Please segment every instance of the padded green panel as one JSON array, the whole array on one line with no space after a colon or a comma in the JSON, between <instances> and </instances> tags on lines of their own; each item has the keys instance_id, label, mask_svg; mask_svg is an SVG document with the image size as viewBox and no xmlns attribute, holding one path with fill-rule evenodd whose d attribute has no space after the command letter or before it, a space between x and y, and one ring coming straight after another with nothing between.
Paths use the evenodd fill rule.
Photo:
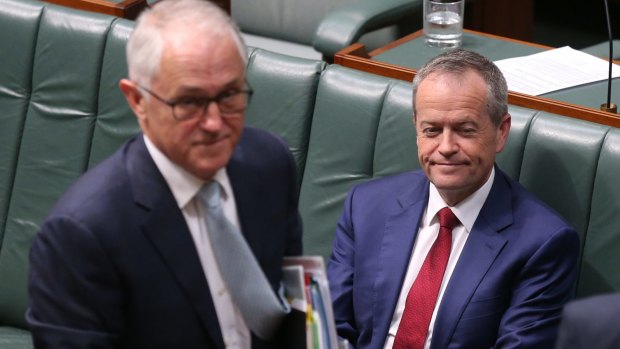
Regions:
<instances>
[{"instance_id":1,"label":"padded green panel","mask_svg":"<svg viewBox=\"0 0 620 349\"><path fill-rule=\"evenodd\" d=\"M102 56L108 30L113 17L54 6L46 5L39 27L33 63L32 82L32 94L21 140L13 190L10 199L3 245L0 254L0 324L25 328L24 314L27 304L26 286L29 248L32 239L48 210L73 181L86 169L89 154L97 103Z\"/></svg>"},{"instance_id":2,"label":"padded green panel","mask_svg":"<svg viewBox=\"0 0 620 349\"><path fill-rule=\"evenodd\" d=\"M532 120L537 111L516 106L509 105L509 112L511 115L511 128L507 142L503 151L496 155L496 162L501 169L512 178L518 181L519 177L525 144Z\"/></svg>"},{"instance_id":3,"label":"padded green panel","mask_svg":"<svg viewBox=\"0 0 620 349\"><path fill-rule=\"evenodd\" d=\"M592 192L599 154L603 140L609 128L605 126L567 117L558 116L553 114L541 113L532 123L526 143L519 181L531 192L556 210L577 230L583 240L588 224Z\"/></svg>"},{"instance_id":4,"label":"padded green panel","mask_svg":"<svg viewBox=\"0 0 620 349\"><path fill-rule=\"evenodd\" d=\"M103 60L101 68L96 122L93 137L89 164L89 168L95 165L119 148L121 144L131 136L140 131L137 120L127 103L123 94L119 87L119 79L127 77L127 68L125 50L126 43L133 29L134 22L118 18L113 24L108 33L103 53Z\"/></svg>"},{"instance_id":5,"label":"padded green panel","mask_svg":"<svg viewBox=\"0 0 620 349\"><path fill-rule=\"evenodd\" d=\"M319 23L328 11L339 5L352 2L355 0L315 0L311 1L303 0L232 0L231 5L231 15L239 25L243 32L251 33L263 36L310 45Z\"/></svg>"},{"instance_id":6,"label":"padded green panel","mask_svg":"<svg viewBox=\"0 0 620 349\"><path fill-rule=\"evenodd\" d=\"M32 62L34 55L35 38L42 9L40 4L11 0L0 0L0 43L1 65L10 69L0 69L0 104L3 108L0 117L0 249L2 245L2 241L12 184L14 180L14 172L19 152L20 140L31 91L32 69Z\"/></svg>"},{"instance_id":7,"label":"padded green panel","mask_svg":"<svg viewBox=\"0 0 620 349\"><path fill-rule=\"evenodd\" d=\"M395 81L390 86L382 107L381 117L379 121L373 163L373 177L381 177L420 168L417 155L416 133L413 121L412 100L412 89L411 84L400 81Z\"/></svg>"},{"instance_id":8,"label":"padded green panel","mask_svg":"<svg viewBox=\"0 0 620 349\"><path fill-rule=\"evenodd\" d=\"M382 47L417 30L422 27L422 14L423 0L359 0L352 3L338 7L326 14L317 27L313 40L313 45L316 50L322 52L324 57L332 57L339 51L356 42L362 42L368 50Z\"/></svg>"},{"instance_id":9,"label":"padded green panel","mask_svg":"<svg viewBox=\"0 0 620 349\"><path fill-rule=\"evenodd\" d=\"M620 188L620 129L612 128L608 134L603 144L598 161L598 166L594 183L590 220L584 246L581 269L581 275L578 284L578 296L586 296L594 294L620 291L620 226L619 222Z\"/></svg>"},{"instance_id":10,"label":"padded green panel","mask_svg":"<svg viewBox=\"0 0 620 349\"><path fill-rule=\"evenodd\" d=\"M295 158L298 172L298 182L301 183L305 163L312 116L318 83L321 73L326 65L322 62L287 56L259 49L253 49L250 54L247 76L248 83L253 88L254 92L246 114L246 125L267 129L283 137L288 144Z\"/></svg>"},{"instance_id":11,"label":"padded green panel","mask_svg":"<svg viewBox=\"0 0 620 349\"><path fill-rule=\"evenodd\" d=\"M378 127L384 98L389 86L389 79L337 66L331 65L325 71L320 81L317 96L319 102L316 106L310 136L310 143L300 197L300 209L304 226L304 253L328 256L331 250L332 241L335 233L335 226L348 190L352 185L372 178L374 171L373 161Z\"/></svg>"},{"instance_id":12,"label":"padded green panel","mask_svg":"<svg viewBox=\"0 0 620 349\"><path fill-rule=\"evenodd\" d=\"M0 327L0 348L5 349L30 349L34 348L31 336L29 331L21 329L10 327Z\"/></svg>"}]
</instances>

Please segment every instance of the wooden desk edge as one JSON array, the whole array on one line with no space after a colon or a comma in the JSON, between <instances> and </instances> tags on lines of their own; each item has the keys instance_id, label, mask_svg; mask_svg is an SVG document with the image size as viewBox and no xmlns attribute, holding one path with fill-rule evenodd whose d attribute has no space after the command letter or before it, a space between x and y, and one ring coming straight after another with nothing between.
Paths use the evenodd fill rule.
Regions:
<instances>
[{"instance_id":1,"label":"wooden desk edge","mask_svg":"<svg viewBox=\"0 0 620 349\"><path fill-rule=\"evenodd\" d=\"M116 3L104 0L82 0L78 1L74 0L44 0L47 2L72 8L94 12L97 12L115 16L128 19L135 19L140 12L149 5L145 0L126 0Z\"/></svg>"},{"instance_id":2,"label":"wooden desk edge","mask_svg":"<svg viewBox=\"0 0 620 349\"><path fill-rule=\"evenodd\" d=\"M411 82L415 76L417 70L392 64L371 60L374 56L421 35L418 31L372 52L368 53L363 44L356 43L338 52L334 57L334 63L346 67L404 81ZM620 115L612 113L546 98L508 91L508 102L513 105L542 111L597 123L609 126L620 128ZM505 38L489 34L477 33L477 34L543 48L550 49L552 47L529 43L518 40Z\"/></svg>"},{"instance_id":3,"label":"wooden desk edge","mask_svg":"<svg viewBox=\"0 0 620 349\"><path fill-rule=\"evenodd\" d=\"M376 49L370 52L368 56L372 57L376 56L412 40L413 40L423 35L423 30L418 30L384 46ZM536 47L547 50L554 48L549 46L523 41L521 40L503 37L496 35L474 31L472 30L464 29L463 31L470 34L474 35L483 36L494 39L516 43L518 44L531 46Z\"/></svg>"}]
</instances>

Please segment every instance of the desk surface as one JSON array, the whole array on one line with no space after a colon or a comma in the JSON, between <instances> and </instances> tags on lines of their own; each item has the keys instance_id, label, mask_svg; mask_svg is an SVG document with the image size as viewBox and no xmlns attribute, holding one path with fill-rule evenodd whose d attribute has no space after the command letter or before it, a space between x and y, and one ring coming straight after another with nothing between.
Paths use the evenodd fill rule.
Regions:
<instances>
[{"instance_id":1,"label":"desk surface","mask_svg":"<svg viewBox=\"0 0 620 349\"><path fill-rule=\"evenodd\" d=\"M541 52L547 49L546 47L530 45L520 41L504 39L499 37L481 35L478 33L465 30L463 35L461 48L479 53L493 61L520 56L524 56ZM370 53L373 60L418 69L429 60L445 51L443 48L431 47L425 45L423 33L419 31L405 38L409 40L402 41L397 46L379 49Z\"/></svg>"},{"instance_id":2,"label":"desk surface","mask_svg":"<svg viewBox=\"0 0 620 349\"><path fill-rule=\"evenodd\" d=\"M333 62L348 67L403 80L411 81L415 75L416 70L429 60L445 50L441 48L428 47L425 43L422 31L418 31L383 47L368 53L361 44L355 44L337 53ZM600 111L600 105L606 102L607 90L607 81L602 81L557 91L538 96L532 96L514 92L509 92L509 102L513 104L554 113L583 119L617 127L620 127L620 117L616 114ZM462 48L477 52L494 61L502 59L528 55L538 53L551 48L546 46L465 30ZM612 103L620 104L620 85L612 90ZM620 77L614 80L615 85L620 82Z\"/></svg>"}]
</instances>

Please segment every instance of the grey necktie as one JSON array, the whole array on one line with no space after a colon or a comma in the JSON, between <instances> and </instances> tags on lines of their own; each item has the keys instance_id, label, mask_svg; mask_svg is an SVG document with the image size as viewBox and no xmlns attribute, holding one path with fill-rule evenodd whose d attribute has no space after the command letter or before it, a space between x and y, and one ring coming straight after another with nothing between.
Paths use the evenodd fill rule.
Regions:
<instances>
[{"instance_id":1,"label":"grey necktie","mask_svg":"<svg viewBox=\"0 0 620 349\"><path fill-rule=\"evenodd\" d=\"M206 221L208 233L219 269L235 303L240 310L249 328L259 337L267 340L273 337L283 318L287 312L268 282L255 257L241 233L225 216L221 204L219 182L211 181L202 188L198 196L207 214Z\"/></svg>"}]
</instances>

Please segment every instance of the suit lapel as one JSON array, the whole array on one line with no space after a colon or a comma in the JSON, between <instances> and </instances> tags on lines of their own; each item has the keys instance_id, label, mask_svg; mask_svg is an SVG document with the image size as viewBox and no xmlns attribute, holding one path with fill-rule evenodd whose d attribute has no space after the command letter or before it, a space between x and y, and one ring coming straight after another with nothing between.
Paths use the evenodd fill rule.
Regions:
<instances>
[{"instance_id":1,"label":"suit lapel","mask_svg":"<svg viewBox=\"0 0 620 349\"><path fill-rule=\"evenodd\" d=\"M512 210L512 193L503 172L496 168L495 179L491 190L482 208L463 249L445 292L435 321L433 337L431 348L436 349L448 347L457 324L478 286L506 243L505 238L499 232L513 223Z\"/></svg>"},{"instance_id":2,"label":"suit lapel","mask_svg":"<svg viewBox=\"0 0 620 349\"><path fill-rule=\"evenodd\" d=\"M422 215L428 202L429 182L425 179L414 184L406 193L397 199L400 209L387 218L379 256L379 264L375 286L373 308L374 320L373 337L377 346L383 346L401 290Z\"/></svg>"},{"instance_id":3,"label":"suit lapel","mask_svg":"<svg viewBox=\"0 0 620 349\"><path fill-rule=\"evenodd\" d=\"M127 166L136 204L144 208L145 212L143 231L175 277L181 289L194 306L209 335L218 348L224 348L224 344L208 284L192 238L182 213L179 209L173 196L147 150L142 137L140 135L134 142L127 154Z\"/></svg>"}]
</instances>

